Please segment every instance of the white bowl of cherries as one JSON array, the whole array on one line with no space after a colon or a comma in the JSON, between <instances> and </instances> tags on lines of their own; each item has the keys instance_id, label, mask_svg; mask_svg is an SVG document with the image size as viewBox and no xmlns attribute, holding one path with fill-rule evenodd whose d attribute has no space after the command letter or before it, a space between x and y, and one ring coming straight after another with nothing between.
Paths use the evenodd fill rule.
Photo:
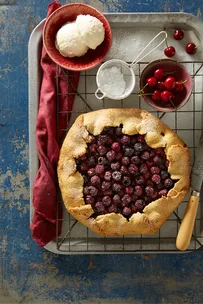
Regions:
<instances>
[{"instance_id":1,"label":"white bowl of cherries","mask_svg":"<svg viewBox=\"0 0 203 304\"><path fill-rule=\"evenodd\" d=\"M192 92L193 83L191 76L184 66L178 63L177 61L169 59L161 59L152 62L145 67L142 72L140 78L140 94L149 105L159 111L170 112L178 109L182 107L186 104L189 99Z\"/></svg>"}]
</instances>

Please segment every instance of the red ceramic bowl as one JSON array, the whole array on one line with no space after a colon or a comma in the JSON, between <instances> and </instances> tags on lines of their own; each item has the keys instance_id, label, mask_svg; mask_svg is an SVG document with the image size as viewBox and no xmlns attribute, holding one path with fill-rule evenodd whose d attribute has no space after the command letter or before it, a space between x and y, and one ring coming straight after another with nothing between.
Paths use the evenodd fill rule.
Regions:
<instances>
[{"instance_id":1,"label":"red ceramic bowl","mask_svg":"<svg viewBox=\"0 0 203 304\"><path fill-rule=\"evenodd\" d=\"M152 100L150 95L143 95L144 100L152 107L158 111L169 112L179 109L185 105L189 99L192 92L193 85L191 76L184 66L173 60L169 59L161 59L152 62L145 67L142 72L140 78L140 91L144 87L146 83L146 79L153 76L155 70L159 68L163 69L167 74L175 77L177 81L183 81L188 80L184 84L184 90L178 94L174 92L175 96L173 103L175 107L169 102L165 103L161 101L156 102ZM154 89L149 89L151 88L147 87L143 90L145 94L149 94L153 92Z\"/></svg>"},{"instance_id":2,"label":"red ceramic bowl","mask_svg":"<svg viewBox=\"0 0 203 304\"><path fill-rule=\"evenodd\" d=\"M112 34L110 26L107 20L104 15L89 5L76 3L77 4L69 4L61 7L52 13L48 19L46 20L43 32L43 40L44 46L48 54L53 61L57 64L66 69L77 71L81 71L91 69L95 67L102 62L105 57L109 51L112 43ZM62 27L65 23L74 21L80 14L86 15L88 14L97 18L103 23L105 31L105 38L103 42L94 50L89 49L88 52L84 56L71 58L63 57L55 47L55 40L57 31Z\"/></svg>"}]
</instances>

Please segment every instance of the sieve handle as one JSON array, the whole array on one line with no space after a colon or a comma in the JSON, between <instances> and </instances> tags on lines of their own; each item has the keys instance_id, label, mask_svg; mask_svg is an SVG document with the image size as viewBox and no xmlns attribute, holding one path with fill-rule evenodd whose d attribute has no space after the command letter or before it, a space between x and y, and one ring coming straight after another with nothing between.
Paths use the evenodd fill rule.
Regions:
<instances>
[{"instance_id":1,"label":"sieve handle","mask_svg":"<svg viewBox=\"0 0 203 304\"><path fill-rule=\"evenodd\" d=\"M106 95L106 94L101 91L100 88L98 88L95 93L96 98L100 100L104 98ZM97 94L99 93L103 94L100 96Z\"/></svg>"},{"instance_id":2,"label":"sieve handle","mask_svg":"<svg viewBox=\"0 0 203 304\"><path fill-rule=\"evenodd\" d=\"M162 31L158 33L146 46L138 55L133 61L130 65L131 68L134 64L135 64L143 59L151 53L156 49L165 41L166 41L167 37L167 33L164 31ZM165 38L155 47L142 57L139 59L140 56L148 47L155 39L161 35L161 34L165 34Z\"/></svg>"}]
</instances>

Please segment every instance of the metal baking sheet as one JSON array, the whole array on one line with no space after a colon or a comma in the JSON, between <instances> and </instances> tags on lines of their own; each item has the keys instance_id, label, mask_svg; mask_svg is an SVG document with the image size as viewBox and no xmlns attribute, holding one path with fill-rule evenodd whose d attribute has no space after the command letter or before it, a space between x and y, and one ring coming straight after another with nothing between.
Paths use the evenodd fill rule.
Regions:
<instances>
[{"instance_id":1,"label":"metal baking sheet","mask_svg":"<svg viewBox=\"0 0 203 304\"><path fill-rule=\"evenodd\" d=\"M203 40L203 26L202 22L192 15L181 13L172 13L144 14L126 13L124 14L105 14L111 25L113 34L113 45L107 59L116 58L131 62L150 40L161 30L166 30L168 34L168 43L174 45L177 51L175 59L183 64L194 78L194 85L191 97L187 104L180 110L165 114L162 119L171 129L175 130L180 137L185 141L190 150L191 164L193 163L196 149L202 128L203 114L202 106L203 86L203 67L202 69L203 55L202 48L199 48L197 53L193 56L186 54L184 47L187 42L192 41L198 44ZM127 253L133 253L154 252L158 253L169 252L177 252L175 245L177 232L188 200L188 195L181 204L169 218L159 231L153 235L138 235L118 237L101 237L96 234L81 224L75 221L64 208L63 217L62 219L57 218L58 223L62 220L62 236L57 236L56 240L50 242L45 248L52 252L60 254ZM95 76L98 68L85 72L81 73L78 91L71 116L71 120L67 126L67 131L71 125L79 114L90 111L85 102L94 110L113 107L138 107L147 110L161 118L162 113L158 113L148 106L138 95L139 87L139 77L142 70L148 62L163 57L163 46L135 66L136 84L133 94L124 100L116 101L105 98L101 101L97 100L94 94L96 87ZM30 221L33 215L32 198L32 188L35 176L39 165L35 143L35 129L39 98L39 93L41 78L40 58L42 43L42 31L45 20L43 20L33 31L30 37L28 49L29 81L29 157L30 179ZM188 251L199 249L203 243L203 234L201 230L202 213L199 206L192 239ZM175 28L180 28L184 30L185 36L183 41L177 42L172 38L172 34ZM56 204L63 204L60 198Z\"/></svg>"}]
</instances>

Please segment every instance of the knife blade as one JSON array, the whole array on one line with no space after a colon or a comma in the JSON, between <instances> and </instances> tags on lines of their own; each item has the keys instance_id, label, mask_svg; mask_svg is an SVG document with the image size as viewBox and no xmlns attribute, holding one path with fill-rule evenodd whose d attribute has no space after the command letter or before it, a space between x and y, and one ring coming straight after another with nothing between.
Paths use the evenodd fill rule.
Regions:
<instances>
[{"instance_id":1,"label":"knife blade","mask_svg":"<svg viewBox=\"0 0 203 304\"><path fill-rule=\"evenodd\" d=\"M203 178L203 131L200 137L199 145L196 152L195 159L192 169L191 174L191 187L194 191L199 192L201 191L201 189Z\"/></svg>"},{"instance_id":2,"label":"knife blade","mask_svg":"<svg viewBox=\"0 0 203 304\"><path fill-rule=\"evenodd\" d=\"M196 152L195 159L192 169L191 174L191 184L192 192L188 203L179 229L176 241L176 246L178 249L183 251L187 249L189 245L191 238L194 226L196 216L199 202L200 194L203 178L203 132L202 132L197 150Z\"/></svg>"},{"instance_id":3,"label":"knife blade","mask_svg":"<svg viewBox=\"0 0 203 304\"><path fill-rule=\"evenodd\" d=\"M201 198L200 203L200 228L198 232L199 233L201 233L203 229L203 204L202 200L203 196L203 187L201 187L200 196L200 200Z\"/></svg>"},{"instance_id":4,"label":"knife blade","mask_svg":"<svg viewBox=\"0 0 203 304\"><path fill-rule=\"evenodd\" d=\"M202 157L203 153L203 131L200 138L199 146L197 149L197 151L194 164L192 169L191 176L191 187L198 192L200 192L200 196L202 199L203 195L203 189L202 185L203 177L203 161ZM200 209L200 231L202 231L203 227L203 207L201 203L200 207L201 211Z\"/></svg>"}]
</instances>

